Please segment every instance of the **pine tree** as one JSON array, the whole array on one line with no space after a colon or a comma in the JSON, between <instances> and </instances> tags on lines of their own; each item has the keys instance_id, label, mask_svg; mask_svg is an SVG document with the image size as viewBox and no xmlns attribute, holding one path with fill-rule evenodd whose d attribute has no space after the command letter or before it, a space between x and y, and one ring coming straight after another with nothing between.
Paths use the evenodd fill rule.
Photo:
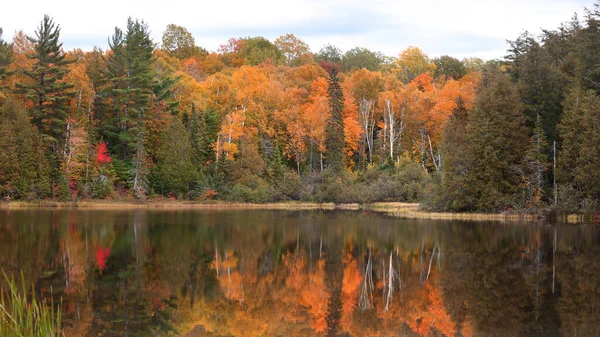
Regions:
<instances>
[{"instance_id":1,"label":"pine tree","mask_svg":"<svg viewBox=\"0 0 600 337\"><path fill-rule=\"evenodd\" d=\"M218 130L218 125L217 120L218 116L212 109L205 112L197 112L194 104L192 106L188 130L189 129L190 140L194 153L194 164L201 169L205 169L208 164L214 162L215 158L215 153L211 145L216 141Z\"/></svg>"},{"instance_id":2,"label":"pine tree","mask_svg":"<svg viewBox=\"0 0 600 337\"><path fill-rule=\"evenodd\" d=\"M282 181L284 173L284 166L282 154L279 145L275 144L272 158L270 164L270 175L272 180L274 184L278 184Z\"/></svg>"},{"instance_id":3,"label":"pine tree","mask_svg":"<svg viewBox=\"0 0 600 337\"><path fill-rule=\"evenodd\" d=\"M8 71L7 67L12 61L13 52L12 48L12 44L9 44L2 39L3 30L0 27L0 81L4 80L7 76L12 73ZM3 89L2 82L0 82L0 100L3 96L2 91Z\"/></svg>"},{"instance_id":4,"label":"pine tree","mask_svg":"<svg viewBox=\"0 0 600 337\"><path fill-rule=\"evenodd\" d=\"M587 88L595 90L596 94L600 94L600 86L597 84L600 83L600 2L596 2L593 9L586 9L585 14L585 26L576 33L579 33L575 36L576 46L576 51L578 55L579 66L577 70L579 76L582 80L581 84L587 86Z\"/></svg>"},{"instance_id":5,"label":"pine tree","mask_svg":"<svg viewBox=\"0 0 600 337\"><path fill-rule=\"evenodd\" d=\"M474 199L470 207L477 210L486 211L497 211L505 209L515 204L514 196L518 193L522 175L522 166L527 140L523 110L516 86L495 66L489 66L484 73L478 91L474 107L469 116L469 123L467 127L468 146L467 157L467 184L470 196Z\"/></svg>"},{"instance_id":6,"label":"pine tree","mask_svg":"<svg viewBox=\"0 0 600 337\"><path fill-rule=\"evenodd\" d=\"M0 110L0 197L6 198L29 199L43 198L50 195L50 168L45 156L41 139L31 124L24 108L14 102L9 100Z\"/></svg>"},{"instance_id":7,"label":"pine tree","mask_svg":"<svg viewBox=\"0 0 600 337\"><path fill-rule=\"evenodd\" d=\"M345 141L343 116L344 100L343 94L339 80L337 67L333 66L331 69L328 84L329 105L331 110L331 116L326 131L326 141L327 161L330 169L336 173L341 173L344 169L345 165L344 160L344 151Z\"/></svg>"},{"instance_id":8,"label":"pine tree","mask_svg":"<svg viewBox=\"0 0 600 337\"><path fill-rule=\"evenodd\" d=\"M555 65L548 50L539 44L532 36L525 32L516 41L509 41L511 54L506 57L510 62L509 72L512 78L517 84L526 119L526 126L532 130L535 126L538 115L541 116L544 133L547 139L551 141L558 140L558 133L556 127L560 119L562 111L561 103L564 98L564 89L565 85L564 76Z\"/></svg>"},{"instance_id":9,"label":"pine tree","mask_svg":"<svg viewBox=\"0 0 600 337\"><path fill-rule=\"evenodd\" d=\"M558 165L557 180L564 186L570 186L578 193L577 198L582 199L591 199L600 200L600 97L592 90L585 91L579 87L575 87L567 94L564 104L564 113L561 123L559 124L560 136L562 140L562 148L558 158Z\"/></svg>"},{"instance_id":10,"label":"pine tree","mask_svg":"<svg viewBox=\"0 0 600 337\"><path fill-rule=\"evenodd\" d=\"M191 143L183 124L178 118L173 118L172 122L163 132L161 145L158 152L158 156L157 168L162 186L165 188L161 193L171 192L177 195L181 195L187 193L192 185L197 180L197 173L196 168L192 161L193 155L193 151Z\"/></svg>"},{"instance_id":11,"label":"pine tree","mask_svg":"<svg viewBox=\"0 0 600 337\"><path fill-rule=\"evenodd\" d=\"M465 182L467 171L467 138L466 133L468 121L468 112L461 97L457 99L457 105L450 116L445 126L440 146L442 155L442 162L441 183L437 193L438 207L445 210L464 211L468 205L468 198L466 182Z\"/></svg>"},{"instance_id":12,"label":"pine tree","mask_svg":"<svg viewBox=\"0 0 600 337\"><path fill-rule=\"evenodd\" d=\"M125 96L118 90L123 90L126 86L125 78L127 73L126 66L126 60L124 50L124 39L122 30L115 27L115 31L109 41L110 51L104 60L105 65L101 70L101 75L98 80L101 89L101 93L98 102L95 106L97 119L99 120L97 133L108 143L111 148L111 152L117 155L120 160L124 160L128 153L127 148L120 140L120 133L128 127L125 120L122 120L122 107L125 103Z\"/></svg>"},{"instance_id":13,"label":"pine tree","mask_svg":"<svg viewBox=\"0 0 600 337\"><path fill-rule=\"evenodd\" d=\"M35 51L33 55L27 56L36 61L32 69L23 71L26 75L35 81L31 84L16 83L19 91L25 93L28 99L33 102L32 115L32 121L41 135L44 142L50 146L57 156L64 143L67 134L66 121L69 99L75 96L75 92L71 90L73 85L62 81L68 72L67 65L74 62L74 60L66 60L62 48L62 43L59 44L60 26L56 25L49 16L45 15L37 31L35 38L27 37L34 45ZM53 169L58 170L59 160L55 158Z\"/></svg>"},{"instance_id":14,"label":"pine tree","mask_svg":"<svg viewBox=\"0 0 600 337\"><path fill-rule=\"evenodd\" d=\"M544 194L544 176L548 168L548 144L543 127L541 116L538 114L533 131L533 135L530 137L529 146L526 153L525 162L527 171L526 184L529 191L528 200L531 207L540 207Z\"/></svg>"},{"instance_id":15,"label":"pine tree","mask_svg":"<svg viewBox=\"0 0 600 337\"><path fill-rule=\"evenodd\" d=\"M148 111L151 107L153 74L152 70L153 54L153 44L149 36L148 26L144 22L134 21L129 17L127 25L127 29L125 33L119 28L115 28L115 32L109 41L110 51L105 60L106 67L104 71L104 79L107 84L103 91L103 96L105 100L105 108L98 113L102 121L98 132L108 141L113 153L117 154L121 160L130 160L137 151L137 139L143 125L144 112Z\"/></svg>"},{"instance_id":16,"label":"pine tree","mask_svg":"<svg viewBox=\"0 0 600 337\"><path fill-rule=\"evenodd\" d=\"M154 45L149 35L149 29L146 23L128 18L126 33L116 28L109 44L111 49L105 62L104 80L107 84L102 93L104 100L98 115L100 116L98 133L109 143L111 150L116 156L115 167L121 181L125 181L133 188L135 196L139 198L145 197L147 186L147 178L148 166L145 149L144 126L149 111L152 107L156 97L153 92L154 84L154 73L152 69ZM119 168L131 168L131 173Z\"/></svg>"},{"instance_id":17,"label":"pine tree","mask_svg":"<svg viewBox=\"0 0 600 337\"><path fill-rule=\"evenodd\" d=\"M8 76L12 74L12 72L8 71L7 67L12 61L12 44L9 44L2 39L2 35L3 31L0 27L0 105L6 97L6 93L8 89L8 85L5 84L4 81Z\"/></svg>"}]
</instances>

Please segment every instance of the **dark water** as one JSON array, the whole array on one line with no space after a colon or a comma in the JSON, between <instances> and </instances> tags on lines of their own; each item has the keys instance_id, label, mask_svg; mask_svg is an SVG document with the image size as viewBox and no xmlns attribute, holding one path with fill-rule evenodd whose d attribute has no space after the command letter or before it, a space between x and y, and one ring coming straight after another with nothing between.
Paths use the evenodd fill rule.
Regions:
<instances>
[{"instance_id":1,"label":"dark water","mask_svg":"<svg viewBox=\"0 0 600 337\"><path fill-rule=\"evenodd\" d=\"M10 275L22 274L40 295L53 296L55 303L62 303L66 336L137 336L170 335L197 336L591 336L600 336L600 229L593 226L564 226L400 220L368 212L339 211L0 211L0 267Z\"/></svg>"}]
</instances>

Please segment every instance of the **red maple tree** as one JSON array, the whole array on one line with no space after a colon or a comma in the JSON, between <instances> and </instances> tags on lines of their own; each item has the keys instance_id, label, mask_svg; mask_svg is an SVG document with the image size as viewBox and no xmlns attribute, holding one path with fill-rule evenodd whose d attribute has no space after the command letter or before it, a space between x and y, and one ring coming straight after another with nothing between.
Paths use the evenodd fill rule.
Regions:
<instances>
[{"instance_id":1,"label":"red maple tree","mask_svg":"<svg viewBox=\"0 0 600 337\"><path fill-rule=\"evenodd\" d=\"M97 162L100 164L106 163L110 163L112 160L108 152L106 143L102 142L98 145L98 149L96 155Z\"/></svg>"}]
</instances>

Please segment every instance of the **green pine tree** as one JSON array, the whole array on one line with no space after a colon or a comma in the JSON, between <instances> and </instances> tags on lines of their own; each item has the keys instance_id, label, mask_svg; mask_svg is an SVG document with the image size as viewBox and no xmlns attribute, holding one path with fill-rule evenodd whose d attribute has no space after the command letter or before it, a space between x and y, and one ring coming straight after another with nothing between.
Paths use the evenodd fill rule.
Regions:
<instances>
[{"instance_id":1,"label":"green pine tree","mask_svg":"<svg viewBox=\"0 0 600 337\"><path fill-rule=\"evenodd\" d=\"M144 198L147 191L147 181L148 165L145 147L144 128L145 121L157 98L152 89L157 89L152 65L154 61L153 54L154 45L150 37L150 33L147 23L129 18L127 22L127 28L125 33L117 27L109 43L111 49L106 58L103 79L105 86L101 92L103 103L99 105L98 133L109 145L111 152L115 154L114 163L118 175L117 181L126 182L127 186L133 188L135 197Z\"/></svg>"},{"instance_id":2,"label":"green pine tree","mask_svg":"<svg viewBox=\"0 0 600 337\"><path fill-rule=\"evenodd\" d=\"M557 180L564 186L569 186L575 190L579 200L591 199L598 203L600 198L600 97L592 90L585 91L579 87L575 87L567 94L564 104L564 114L559 126L560 136L562 140L562 148L558 158Z\"/></svg>"},{"instance_id":3,"label":"green pine tree","mask_svg":"<svg viewBox=\"0 0 600 337\"><path fill-rule=\"evenodd\" d=\"M558 133L556 128L562 112L561 102L564 98L565 81L548 50L538 43L532 36L525 32L516 41L509 41L511 54L506 57L510 62L509 72L512 78L517 84L526 119L526 126L532 131L534 127L538 116L541 116L544 133L547 139L554 141L558 140Z\"/></svg>"},{"instance_id":4,"label":"green pine tree","mask_svg":"<svg viewBox=\"0 0 600 337\"><path fill-rule=\"evenodd\" d=\"M3 92L6 88L1 81L5 80L5 79L12 73L8 71L7 67L12 61L13 51L12 44L6 43L2 38L3 31L0 27L0 100L2 100L4 96Z\"/></svg>"},{"instance_id":5,"label":"green pine tree","mask_svg":"<svg viewBox=\"0 0 600 337\"><path fill-rule=\"evenodd\" d=\"M124 50L124 37L121 29L115 27L115 31L109 41L110 51L104 59L104 67L97 67L100 74L97 78L97 82L100 94L95 105L98 129L97 131L103 140L107 142L111 150L117 160L125 160L129 152L126 145L120 141L120 133L129 127L122 118L123 113L122 108L125 103L125 96L119 92L126 87L125 77L127 72L126 67L126 60Z\"/></svg>"},{"instance_id":6,"label":"green pine tree","mask_svg":"<svg viewBox=\"0 0 600 337\"><path fill-rule=\"evenodd\" d=\"M538 114L533 131L533 135L530 137L529 144L525 157L525 161L527 173L526 182L526 187L528 191L527 201L531 207L540 207L544 196L544 177L549 165L548 160L548 144L543 127L542 118Z\"/></svg>"},{"instance_id":7,"label":"green pine tree","mask_svg":"<svg viewBox=\"0 0 600 337\"><path fill-rule=\"evenodd\" d=\"M51 191L50 184L50 168L44 152L41 139L31 124L24 108L16 103L10 100L4 104L0 110L0 197L5 198L28 199L37 199L50 196Z\"/></svg>"},{"instance_id":8,"label":"green pine tree","mask_svg":"<svg viewBox=\"0 0 600 337\"><path fill-rule=\"evenodd\" d=\"M344 160L344 153L345 139L343 114L344 102L344 98L338 75L338 71L335 66L331 68L330 75L328 82L329 86L328 89L329 103L331 111L331 116L326 131L326 141L327 161L330 169L336 173L341 173L344 169L345 165Z\"/></svg>"},{"instance_id":9,"label":"green pine tree","mask_svg":"<svg viewBox=\"0 0 600 337\"><path fill-rule=\"evenodd\" d=\"M466 178L469 194L473 199L469 208L482 211L499 211L515 205L515 199L522 181L522 166L527 139L523 110L516 86L510 80L497 66L489 66L484 72L473 109L469 115L468 125L466 130L468 139L467 164L467 174Z\"/></svg>"},{"instance_id":10,"label":"green pine tree","mask_svg":"<svg viewBox=\"0 0 600 337\"><path fill-rule=\"evenodd\" d=\"M279 145L275 144L272 158L270 164L270 175L272 182L276 185L282 181L284 173L284 164L282 155Z\"/></svg>"},{"instance_id":11,"label":"green pine tree","mask_svg":"<svg viewBox=\"0 0 600 337\"><path fill-rule=\"evenodd\" d=\"M69 99L75 96L73 85L62 81L68 72L67 65L74 62L74 60L66 60L62 49L62 45L59 41L60 33L60 26L56 25L49 16L45 15L36 32L36 37L27 37L34 45L34 54L27 56L36 61L31 70L25 70L24 74L35 81L30 84L16 84L19 91L26 94L27 98L33 102L32 115L32 121L42 137L43 141L58 155L65 141L67 132L66 121ZM60 165L60 160L56 159L54 165ZM56 171L59 167L53 167Z\"/></svg>"},{"instance_id":12,"label":"green pine tree","mask_svg":"<svg viewBox=\"0 0 600 337\"><path fill-rule=\"evenodd\" d=\"M468 205L468 196L466 183L467 167L467 154L468 146L466 133L469 114L464 104L463 99L459 97L457 101L457 105L450 116L444 128L443 134L440 146L442 155L442 163L441 182L436 195L437 203L436 207L444 210L463 211L467 209Z\"/></svg>"},{"instance_id":13,"label":"green pine tree","mask_svg":"<svg viewBox=\"0 0 600 337\"><path fill-rule=\"evenodd\" d=\"M163 132L161 145L158 152L157 159L157 169L159 176L160 184L162 187L160 192L164 194L171 192L176 195L180 196L190 191L192 184L197 180L197 170L192 160L193 156L193 148L184 126L182 122L177 118L173 118L169 126Z\"/></svg>"},{"instance_id":14,"label":"green pine tree","mask_svg":"<svg viewBox=\"0 0 600 337\"><path fill-rule=\"evenodd\" d=\"M194 152L193 159L195 165L202 170L215 161L215 153L211 145L216 142L219 126L217 113L213 110L209 110L205 112L200 112L196 111L195 105L192 105L192 110L190 116L188 129L189 131L190 140Z\"/></svg>"}]
</instances>

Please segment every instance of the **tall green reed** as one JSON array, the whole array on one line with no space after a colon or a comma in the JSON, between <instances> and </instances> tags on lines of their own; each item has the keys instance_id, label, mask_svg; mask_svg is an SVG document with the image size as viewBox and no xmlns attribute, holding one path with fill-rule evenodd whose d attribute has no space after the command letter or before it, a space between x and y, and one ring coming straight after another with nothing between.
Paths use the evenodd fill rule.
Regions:
<instances>
[{"instance_id":1,"label":"tall green reed","mask_svg":"<svg viewBox=\"0 0 600 337\"><path fill-rule=\"evenodd\" d=\"M21 272L21 289L13 278L9 278L3 270L3 274L7 284L7 289L2 289L0 296L0 336L31 337L56 337L63 336L61 329L61 312L60 307L55 311L53 303L48 304L43 301L35 297L35 292L33 288L31 297L28 301L24 277Z\"/></svg>"}]
</instances>

